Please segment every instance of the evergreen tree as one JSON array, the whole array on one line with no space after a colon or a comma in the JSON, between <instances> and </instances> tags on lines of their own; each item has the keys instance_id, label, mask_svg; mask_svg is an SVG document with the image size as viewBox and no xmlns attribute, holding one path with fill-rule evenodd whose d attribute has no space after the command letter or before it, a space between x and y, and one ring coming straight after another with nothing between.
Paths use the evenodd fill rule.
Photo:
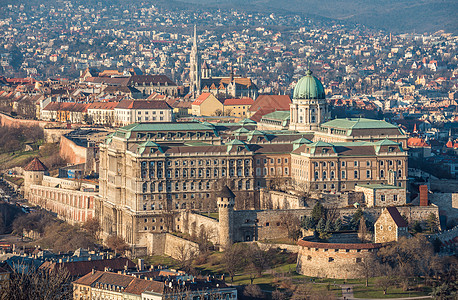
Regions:
<instances>
[{"instance_id":1,"label":"evergreen tree","mask_svg":"<svg viewBox=\"0 0 458 300\"><path fill-rule=\"evenodd\" d=\"M314 228L314 223L312 218L310 217L305 217L302 222L302 226L304 229L309 230Z\"/></svg>"},{"instance_id":2,"label":"evergreen tree","mask_svg":"<svg viewBox=\"0 0 458 300\"><path fill-rule=\"evenodd\" d=\"M325 232L325 222L324 218L321 218L318 222L317 227L316 225L316 230L321 233L321 232Z\"/></svg>"},{"instance_id":3,"label":"evergreen tree","mask_svg":"<svg viewBox=\"0 0 458 300\"><path fill-rule=\"evenodd\" d=\"M340 231L342 228L342 222L340 218L339 218L335 220L334 225L334 230L336 231Z\"/></svg>"},{"instance_id":4,"label":"evergreen tree","mask_svg":"<svg viewBox=\"0 0 458 300\"><path fill-rule=\"evenodd\" d=\"M330 232L333 231L333 225L330 219L326 220L325 230L326 232Z\"/></svg>"},{"instance_id":5,"label":"evergreen tree","mask_svg":"<svg viewBox=\"0 0 458 300\"><path fill-rule=\"evenodd\" d=\"M320 202L316 203L312 210L311 217L313 220L314 224L317 224L321 218L326 218L326 212L324 207Z\"/></svg>"},{"instance_id":6,"label":"evergreen tree","mask_svg":"<svg viewBox=\"0 0 458 300\"><path fill-rule=\"evenodd\" d=\"M438 221L436 215L434 213L430 213L428 216L426 223L427 223L427 227L428 231L432 232L436 232L438 228Z\"/></svg>"},{"instance_id":7,"label":"evergreen tree","mask_svg":"<svg viewBox=\"0 0 458 300\"><path fill-rule=\"evenodd\" d=\"M361 208L358 208L356 212L354 213L350 222L350 227L354 230L356 230L357 229L360 222L359 222L362 216L363 216L363 212Z\"/></svg>"}]
</instances>

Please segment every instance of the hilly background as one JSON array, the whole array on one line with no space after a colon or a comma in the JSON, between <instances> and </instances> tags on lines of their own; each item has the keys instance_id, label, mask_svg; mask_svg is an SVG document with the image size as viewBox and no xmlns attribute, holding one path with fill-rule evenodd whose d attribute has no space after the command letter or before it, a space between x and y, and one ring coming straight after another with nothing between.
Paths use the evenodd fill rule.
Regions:
<instances>
[{"instance_id":1,"label":"hilly background","mask_svg":"<svg viewBox=\"0 0 458 300\"><path fill-rule=\"evenodd\" d=\"M374 29L379 29L397 33L411 32L422 33L443 30L458 34L458 0L142 0L143 4L149 3L166 9L207 10L218 8L226 10L235 9L239 11L256 12L288 13L303 14L311 18L335 20L353 24L361 24ZM134 6L138 5L138 0L113 0L109 1L95 0L71 0L73 5L86 5L106 6L129 5ZM14 4L35 5L43 3L48 4L52 3L58 5L64 3L60 0L0 0L0 9L8 4Z\"/></svg>"},{"instance_id":2,"label":"hilly background","mask_svg":"<svg viewBox=\"0 0 458 300\"><path fill-rule=\"evenodd\" d=\"M302 13L311 17L315 16L365 25L372 28L385 30L399 33L406 32L434 32L442 29L448 32L458 33L458 0L452 0L339 0L228 0L224 1L212 0L180 0L189 3L193 3L199 6L214 7L253 11L265 11L289 13Z\"/></svg>"}]
</instances>

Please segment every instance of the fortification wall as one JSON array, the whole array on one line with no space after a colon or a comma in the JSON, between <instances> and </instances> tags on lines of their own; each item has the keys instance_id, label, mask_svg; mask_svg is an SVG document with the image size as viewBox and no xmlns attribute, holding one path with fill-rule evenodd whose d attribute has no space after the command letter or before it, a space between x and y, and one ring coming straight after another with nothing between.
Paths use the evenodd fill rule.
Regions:
<instances>
[{"instance_id":1,"label":"fortification wall","mask_svg":"<svg viewBox=\"0 0 458 300\"><path fill-rule=\"evenodd\" d=\"M377 251L382 245L373 243L361 244L342 244L322 243L312 242L305 240L298 241L299 249L296 271L300 274L308 276L341 279L349 279L362 277L358 274L361 267L361 262L369 257L373 251Z\"/></svg>"},{"instance_id":2,"label":"fortification wall","mask_svg":"<svg viewBox=\"0 0 458 300\"><path fill-rule=\"evenodd\" d=\"M182 211L175 220L176 227L178 231L188 234L192 236L198 236L203 229L207 232L211 242L214 244L219 244L219 238L218 234L219 230L219 224L218 220L202 215L194 213L187 211Z\"/></svg>"},{"instance_id":3,"label":"fortification wall","mask_svg":"<svg viewBox=\"0 0 458 300\"><path fill-rule=\"evenodd\" d=\"M60 156L68 162L68 163L73 164L79 164L86 163L87 155L87 149L84 147L79 146L75 144L72 140L68 139L64 136L62 136L60 140Z\"/></svg>"},{"instance_id":4,"label":"fortification wall","mask_svg":"<svg viewBox=\"0 0 458 300\"><path fill-rule=\"evenodd\" d=\"M458 180L448 179L431 179L430 182L430 190L437 192L446 193L455 193L458 189Z\"/></svg>"},{"instance_id":5,"label":"fortification wall","mask_svg":"<svg viewBox=\"0 0 458 300\"><path fill-rule=\"evenodd\" d=\"M176 259L182 260L185 257L189 258L189 256L199 253L199 248L198 244L182 238L166 233L165 238L164 254Z\"/></svg>"},{"instance_id":6,"label":"fortification wall","mask_svg":"<svg viewBox=\"0 0 458 300\"><path fill-rule=\"evenodd\" d=\"M53 128L45 128L44 131L44 136L47 143L58 143L63 135L68 133L74 130L75 129L71 129Z\"/></svg>"},{"instance_id":7,"label":"fortification wall","mask_svg":"<svg viewBox=\"0 0 458 300\"><path fill-rule=\"evenodd\" d=\"M17 127L22 126L31 127L35 126L39 126L43 128L49 126L47 127L51 126L56 127L61 126L61 123L44 121L33 120L14 118L3 113L0 113L0 125L5 126Z\"/></svg>"}]
</instances>

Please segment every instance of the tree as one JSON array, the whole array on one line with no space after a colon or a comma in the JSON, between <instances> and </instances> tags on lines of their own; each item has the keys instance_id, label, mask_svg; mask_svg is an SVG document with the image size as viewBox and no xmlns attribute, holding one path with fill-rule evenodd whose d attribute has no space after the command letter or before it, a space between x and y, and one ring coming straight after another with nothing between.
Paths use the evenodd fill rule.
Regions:
<instances>
[{"instance_id":1,"label":"tree","mask_svg":"<svg viewBox=\"0 0 458 300\"><path fill-rule=\"evenodd\" d=\"M315 226L312 218L310 217L305 216L302 221L302 228L307 229L305 230L309 230L314 229Z\"/></svg>"},{"instance_id":2,"label":"tree","mask_svg":"<svg viewBox=\"0 0 458 300\"><path fill-rule=\"evenodd\" d=\"M196 251L192 247L188 246L185 244L180 244L175 247L176 258L179 262L180 268L187 272L190 272L191 270L192 261L195 259L196 255Z\"/></svg>"},{"instance_id":3,"label":"tree","mask_svg":"<svg viewBox=\"0 0 458 300\"><path fill-rule=\"evenodd\" d=\"M288 233L288 237L294 241L298 239L300 237L301 233L301 223L298 217L293 214L290 212L288 212L280 218L282 226L286 229Z\"/></svg>"},{"instance_id":4,"label":"tree","mask_svg":"<svg viewBox=\"0 0 458 300\"><path fill-rule=\"evenodd\" d=\"M354 229L358 228L359 222L361 217L363 216L363 212L361 208L358 208L356 212L354 213L350 222L350 226L353 230Z\"/></svg>"},{"instance_id":5,"label":"tree","mask_svg":"<svg viewBox=\"0 0 458 300\"><path fill-rule=\"evenodd\" d=\"M364 242L368 241L368 232L366 224L366 221L363 215L360 219L358 232L358 236L361 241Z\"/></svg>"},{"instance_id":6,"label":"tree","mask_svg":"<svg viewBox=\"0 0 458 300\"><path fill-rule=\"evenodd\" d=\"M118 252L122 254L129 248L129 247L127 243L125 242L123 238L117 235L112 235L108 237L105 242L107 246L111 249L115 251L115 256Z\"/></svg>"},{"instance_id":7,"label":"tree","mask_svg":"<svg viewBox=\"0 0 458 300\"><path fill-rule=\"evenodd\" d=\"M326 221L325 230L326 232L330 232L333 231L333 227L332 223L330 219L327 219Z\"/></svg>"},{"instance_id":8,"label":"tree","mask_svg":"<svg viewBox=\"0 0 458 300\"><path fill-rule=\"evenodd\" d=\"M376 279L376 285L382 289L384 294L385 295L386 295L389 287L392 286L393 282L393 279L389 276L384 276Z\"/></svg>"},{"instance_id":9,"label":"tree","mask_svg":"<svg viewBox=\"0 0 458 300\"><path fill-rule=\"evenodd\" d=\"M427 221L426 219L427 227L428 231L429 231L432 233L437 231L438 229L438 222L437 217L434 213L430 213L428 216Z\"/></svg>"},{"instance_id":10,"label":"tree","mask_svg":"<svg viewBox=\"0 0 458 300\"><path fill-rule=\"evenodd\" d=\"M316 230L320 233L325 232L325 221L322 217L318 222L317 227L316 225Z\"/></svg>"},{"instance_id":11,"label":"tree","mask_svg":"<svg viewBox=\"0 0 458 300\"><path fill-rule=\"evenodd\" d=\"M265 296L260 287L257 285L249 284L251 285L248 285L244 288L243 295L252 299L264 299L265 297Z\"/></svg>"},{"instance_id":12,"label":"tree","mask_svg":"<svg viewBox=\"0 0 458 300\"><path fill-rule=\"evenodd\" d=\"M325 218L326 218L326 210L323 205L319 202L317 203L316 203L312 210L311 216L314 222L314 224L317 224L320 219Z\"/></svg>"},{"instance_id":13,"label":"tree","mask_svg":"<svg viewBox=\"0 0 458 300\"><path fill-rule=\"evenodd\" d=\"M82 228L86 231L87 231L89 235L90 235L95 239L97 239L101 228L100 229L100 225L99 221L95 218L90 218L85 222L83 223Z\"/></svg>"},{"instance_id":14,"label":"tree","mask_svg":"<svg viewBox=\"0 0 458 300\"><path fill-rule=\"evenodd\" d=\"M269 267L270 263L269 262L269 256L270 248L266 251L261 250L257 244L253 244L248 246L248 253L247 255L250 262L252 263L258 277L261 277L264 270Z\"/></svg>"},{"instance_id":15,"label":"tree","mask_svg":"<svg viewBox=\"0 0 458 300\"><path fill-rule=\"evenodd\" d=\"M380 274L381 272L381 267L379 262L375 254L373 253L369 253L368 256L362 259L358 266L357 273L358 271L359 275L365 278L365 282L367 288L369 284L369 279Z\"/></svg>"},{"instance_id":16,"label":"tree","mask_svg":"<svg viewBox=\"0 0 458 300\"><path fill-rule=\"evenodd\" d=\"M336 231L340 231L342 228L342 222L340 218L337 218L334 223L334 230Z\"/></svg>"},{"instance_id":17,"label":"tree","mask_svg":"<svg viewBox=\"0 0 458 300\"><path fill-rule=\"evenodd\" d=\"M24 268L20 266L13 267L13 271L10 275L10 279L6 281L0 290L0 299L5 300L20 300L24 299L37 300L59 300L70 299L72 298L73 290L71 284L71 278L66 268L60 268L55 271L50 271L42 269ZM14 271L23 269L29 270L21 273Z\"/></svg>"},{"instance_id":18,"label":"tree","mask_svg":"<svg viewBox=\"0 0 458 300\"><path fill-rule=\"evenodd\" d=\"M280 290L276 289L276 290L272 292L272 300L286 300L287 298L288 297L284 294L286 293L281 292Z\"/></svg>"},{"instance_id":19,"label":"tree","mask_svg":"<svg viewBox=\"0 0 458 300\"><path fill-rule=\"evenodd\" d=\"M231 278L231 282L233 282L233 278L238 271L242 268L243 264L243 260L240 258L244 256L243 250L239 244L232 244L231 246L227 247L227 248L224 253L224 264L226 272L228 273Z\"/></svg>"}]
</instances>

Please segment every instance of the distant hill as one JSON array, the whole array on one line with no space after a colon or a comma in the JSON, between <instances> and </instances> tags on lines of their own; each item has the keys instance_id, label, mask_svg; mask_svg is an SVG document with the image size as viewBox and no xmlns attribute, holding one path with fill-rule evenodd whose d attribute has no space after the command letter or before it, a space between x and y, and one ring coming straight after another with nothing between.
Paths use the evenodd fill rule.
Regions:
<instances>
[{"instance_id":1,"label":"distant hill","mask_svg":"<svg viewBox=\"0 0 458 300\"><path fill-rule=\"evenodd\" d=\"M141 2L172 9L187 9L198 8L204 10L208 8L235 9L245 11L273 12L286 13L302 13L312 18L337 20L364 25L374 29L379 29L397 33L412 32L422 33L443 30L447 32L458 33L458 0L453 0L145 0ZM111 5L128 4L134 5L138 0L113 0L109 1L91 0L72 0L73 4L97 5L113 6ZM54 3L62 5L62 1L56 0L0 0L0 8L5 5L22 3L26 5L35 5L41 3Z\"/></svg>"},{"instance_id":2,"label":"distant hill","mask_svg":"<svg viewBox=\"0 0 458 300\"><path fill-rule=\"evenodd\" d=\"M458 33L458 1L454 0L323 0L227 0L180 0L189 3L194 3L199 5L252 10L303 13L312 16L318 16L326 18L351 22L365 25L372 28L396 32L434 32L440 30L444 30L448 32Z\"/></svg>"}]
</instances>

